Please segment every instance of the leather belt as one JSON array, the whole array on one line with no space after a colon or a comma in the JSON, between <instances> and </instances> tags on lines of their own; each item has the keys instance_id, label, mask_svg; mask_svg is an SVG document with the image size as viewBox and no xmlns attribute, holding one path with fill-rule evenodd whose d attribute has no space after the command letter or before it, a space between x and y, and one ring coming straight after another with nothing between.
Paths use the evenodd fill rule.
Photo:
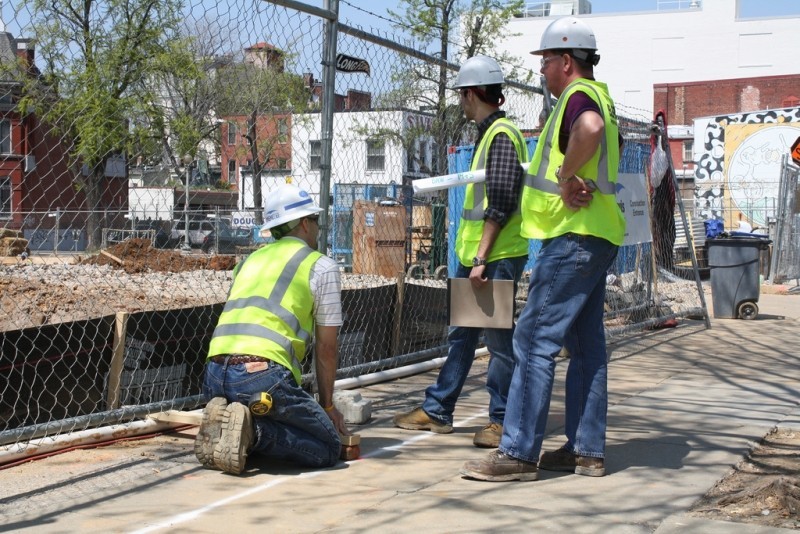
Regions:
<instances>
[{"instance_id":1,"label":"leather belt","mask_svg":"<svg viewBox=\"0 0 800 534\"><path fill-rule=\"evenodd\" d=\"M255 362L268 362L270 365L275 362L267 358L240 354L229 354L227 355L220 355L210 358L209 361L221 365L225 365L226 363L229 365L241 364Z\"/></svg>"}]
</instances>

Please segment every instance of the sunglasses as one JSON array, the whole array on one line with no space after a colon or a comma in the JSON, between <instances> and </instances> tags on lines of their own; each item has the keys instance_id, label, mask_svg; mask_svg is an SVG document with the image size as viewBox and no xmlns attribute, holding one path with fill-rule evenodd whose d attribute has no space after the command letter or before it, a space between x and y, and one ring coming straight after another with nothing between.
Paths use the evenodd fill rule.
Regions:
<instances>
[{"instance_id":1,"label":"sunglasses","mask_svg":"<svg viewBox=\"0 0 800 534\"><path fill-rule=\"evenodd\" d=\"M306 219L308 219L316 223L318 223L319 215L317 214L313 215L311 215L306 217Z\"/></svg>"}]
</instances>

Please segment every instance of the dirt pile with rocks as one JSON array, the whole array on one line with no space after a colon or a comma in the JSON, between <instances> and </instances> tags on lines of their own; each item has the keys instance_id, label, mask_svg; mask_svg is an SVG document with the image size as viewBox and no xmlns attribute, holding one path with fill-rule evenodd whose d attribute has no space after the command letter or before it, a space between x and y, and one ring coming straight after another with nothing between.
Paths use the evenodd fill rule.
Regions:
<instances>
[{"instance_id":1,"label":"dirt pile with rocks","mask_svg":"<svg viewBox=\"0 0 800 534\"><path fill-rule=\"evenodd\" d=\"M184 254L179 251L154 249L148 239L131 239L103 250L98 254L80 260L75 264L40 264L22 260L10 265L0 266L0 331L21 329L49 324L95 318L124 311L133 313L148 310L160 310L218 303L224 301L230 286L233 268L238 258L234 256L218 255Z\"/></svg>"},{"instance_id":2,"label":"dirt pile with rocks","mask_svg":"<svg viewBox=\"0 0 800 534\"><path fill-rule=\"evenodd\" d=\"M159 249L153 248L150 240L138 238L124 241L105 249L98 254L80 261L79 264L88 265L109 265L114 268L121 269L128 273L163 272L171 272L175 273L202 269L217 270L232 270L238 260L235 256L221 255L199 255L185 254L177 250Z\"/></svg>"}]
</instances>

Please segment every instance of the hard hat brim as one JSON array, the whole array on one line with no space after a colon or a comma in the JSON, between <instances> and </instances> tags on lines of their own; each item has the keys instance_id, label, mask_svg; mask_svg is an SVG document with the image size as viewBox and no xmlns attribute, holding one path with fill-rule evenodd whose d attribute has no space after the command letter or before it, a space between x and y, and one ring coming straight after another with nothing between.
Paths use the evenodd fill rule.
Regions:
<instances>
[{"instance_id":1,"label":"hard hat brim","mask_svg":"<svg viewBox=\"0 0 800 534\"><path fill-rule=\"evenodd\" d=\"M261 228L270 229L295 220L301 219L308 216L320 213L324 210L312 204L301 209L266 222L262 226Z\"/></svg>"}]
</instances>

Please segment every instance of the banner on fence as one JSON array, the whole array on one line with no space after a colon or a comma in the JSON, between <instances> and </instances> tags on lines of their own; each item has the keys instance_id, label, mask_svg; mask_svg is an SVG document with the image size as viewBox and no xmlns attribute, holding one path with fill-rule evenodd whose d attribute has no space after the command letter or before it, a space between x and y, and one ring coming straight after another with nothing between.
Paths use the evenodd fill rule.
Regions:
<instances>
[{"instance_id":1,"label":"banner on fence","mask_svg":"<svg viewBox=\"0 0 800 534\"><path fill-rule=\"evenodd\" d=\"M650 227L650 221L645 182L645 175L640 173L619 173L617 181L617 201L626 219L626 231L623 245L632 245L651 242L652 238Z\"/></svg>"}]
</instances>

